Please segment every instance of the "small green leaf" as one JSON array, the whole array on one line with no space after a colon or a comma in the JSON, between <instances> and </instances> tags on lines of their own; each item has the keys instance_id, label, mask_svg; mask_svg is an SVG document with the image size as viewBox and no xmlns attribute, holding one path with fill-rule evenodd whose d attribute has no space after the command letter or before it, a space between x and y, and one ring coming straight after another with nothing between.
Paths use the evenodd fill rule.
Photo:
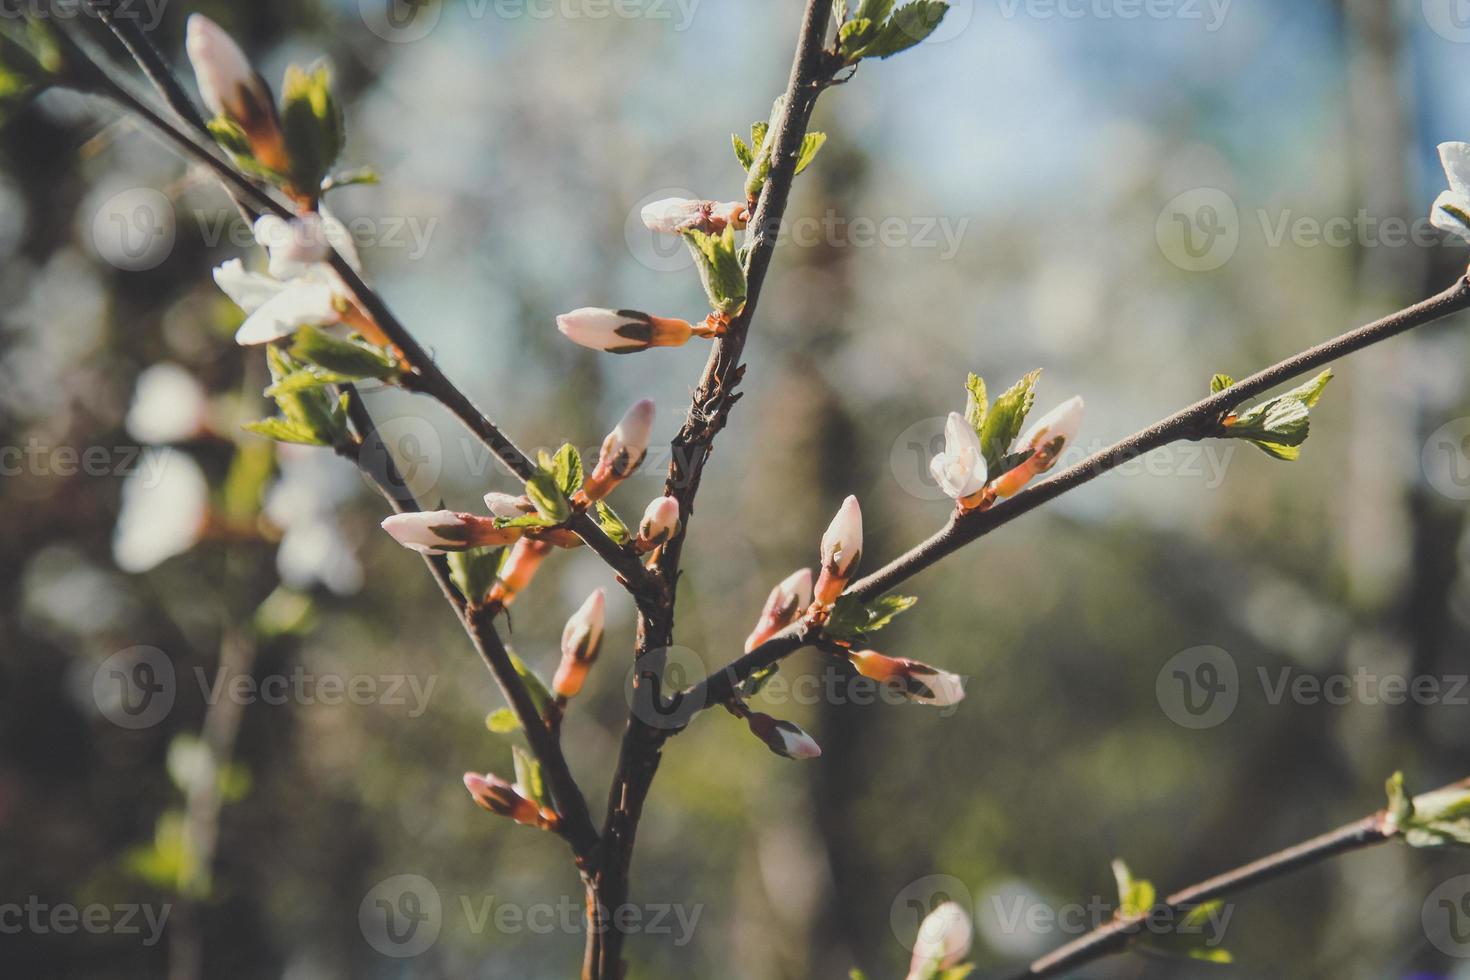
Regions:
<instances>
[{"instance_id":1,"label":"small green leaf","mask_svg":"<svg viewBox=\"0 0 1470 980\"><path fill-rule=\"evenodd\" d=\"M861 970L857 968L854 968L849 971L849 980L868 980L867 975Z\"/></svg>"},{"instance_id":2,"label":"small green leaf","mask_svg":"<svg viewBox=\"0 0 1470 980\"><path fill-rule=\"evenodd\" d=\"M1212 394L1217 394L1225 390L1234 384L1234 380L1231 376L1221 373L1216 373L1211 380L1210 389Z\"/></svg>"},{"instance_id":3,"label":"small green leaf","mask_svg":"<svg viewBox=\"0 0 1470 980\"><path fill-rule=\"evenodd\" d=\"M581 488L584 479L583 462L577 449L570 444L564 444L553 457L549 469L557 485L564 495L569 497Z\"/></svg>"},{"instance_id":4,"label":"small green leaf","mask_svg":"<svg viewBox=\"0 0 1470 980\"><path fill-rule=\"evenodd\" d=\"M1040 368L1026 375L1004 393L997 397L986 418L980 432L982 447L990 472L997 474L1003 472L1000 467L1012 444L1021 433L1026 419L1034 404L1035 387L1041 373Z\"/></svg>"},{"instance_id":5,"label":"small green leaf","mask_svg":"<svg viewBox=\"0 0 1470 980\"><path fill-rule=\"evenodd\" d=\"M732 134L732 143L735 155L744 170L748 173L754 162L755 156L754 152L748 144L737 134Z\"/></svg>"},{"instance_id":6,"label":"small green leaf","mask_svg":"<svg viewBox=\"0 0 1470 980\"><path fill-rule=\"evenodd\" d=\"M323 65L308 71L293 65L288 68L283 82L280 119L290 162L292 180L299 191L315 193L340 154L345 142L345 132L341 107L332 93L328 71Z\"/></svg>"},{"instance_id":7,"label":"small green leaf","mask_svg":"<svg viewBox=\"0 0 1470 980\"><path fill-rule=\"evenodd\" d=\"M548 708L552 702L552 695L546 684L535 671L531 668L513 651L508 651L510 660L514 670L524 683L538 714L544 717Z\"/></svg>"},{"instance_id":8,"label":"small green leaf","mask_svg":"<svg viewBox=\"0 0 1470 980\"><path fill-rule=\"evenodd\" d=\"M843 24L839 31L839 50L845 59L851 62L860 59L858 52L872 40L878 26L873 20L865 18L855 18Z\"/></svg>"},{"instance_id":9,"label":"small green leaf","mask_svg":"<svg viewBox=\"0 0 1470 980\"><path fill-rule=\"evenodd\" d=\"M1310 433L1310 408L1316 405L1333 373L1328 369L1305 384L1240 413L1223 428L1222 437L1248 440L1273 457L1285 460L1296 460Z\"/></svg>"},{"instance_id":10,"label":"small green leaf","mask_svg":"<svg viewBox=\"0 0 1470 980\"><path fill-rule=\"evenodd\" d=\"M858 58L888 58L920 43L927 38L936 30L948 11L949 5L941 0L913 0L894 13L876 34L855 53Z\"/></svg>"},{"instance_id":11,"label":"small green leaf","mask_svg":"<svg viewBox=\"0 0 1470 980\"><path fill-rule=\"evenodd\" d=\"M774 102L768 123L754 123L751 128L753 160L751 166L747 168L748 174L745 189L747 199L754 200L758 197L769 175L773 148L768 138L770 131L774 129L784 110L785 96L780 96Z\"/></svg>"},{"instance_id":12,"label":"small green leaf","mask_svg":"<svg viewBox=\"0 0 1470 980\"><path fill-rule=\"evenodd\" d=\"M512 749L516 782L529 799L543 807L549 807L550 803L546 789L540 764L530 753L517 744Z\"/></svg>"},{"instance_id":13,"label":"small green leaf","mask_svg":"<svg viewBox=\"0 0 1470 980\"><path fill-rule=\"evenodd\" d=\"M1135 879L1126 863L1120 859L1115 859L1112 864L1120 899L1119 915L1132 918L1145 916L1154 907L1156 899L1156 891L1152 883L1145 879Z\"/></svg>"},{"instance_id":14,"label":"small green leaf","mask_svg":"<svg viewBox=\"0 0 1470 980\"><path fill-rule=\"evenodd\" d=\"M452 580L468 603L479 605L493 585L508 552L503 548L485 548L481 547L449 552L446 557Z\"/></svg>"},{"instance_id":15,"label":"small green leaf","mask_svg":"<svg viewBox=\"0 0 1470 980\"><path fill-rule=\"evenodd\" d=\"M754 154L759 154L764 147L769 130L774 124L775 119L778 113L773 110L770 122L754 122L751 127L751 146Z\"/></svg>"},{"instance_id":16,"label":"small green leaf","mask_svg":"<svg viewBox=\"0 0 1470 980\"><path fill-rule=\"evenodd\" d=\"M738 313L745 303L747 286L745 270L739 258L733 227L727 226L720 235L711 235L695 229L685 230L683 235L696 261L701 280L712 307L716 312L727 315Z\"/></svg>"},{"instance_id":17,"label":"small green leaf","mask_svg":"<svg viewBox=\"0 0 1470 980\"><path fill-rule=\"evenodd\" d=\"M813 161L818 153L825 144L828 138L826 133L817 132L808 133L804 136L796 167L795 174L801 174Z\"/></svg>"},{"instance_id":18,"label":"small green leaf","mask_svg":"<svg viewBox=\"0 0 1470 980\"><path fill-rule=\"evenodd\" d=\"M556 477L547 467L539 468L525 484L526 495L536 507L537 513L542 520L554 525L562 524L571 517L571 507L567 495L563 493ZM521 519L515 519L501 526L511 526L514 520Z\"/></svg>"},{"instance_id":19,"label":"small green leaf","mask_svg":"<svg viewBox=\"0 0 1470 980\"><path fill-rule=\"evenodd\" d=\"M514 712L508 708L499 708L486 716L486 727L492 733L502 735L509 734L519 730L521 726Z\"/></svg>"},{"instance_id":20,"label":"small green leaf","mask_svg":"<svg viewBox=\"0 0 1470 980\"><path fill-rule=\"evenodd\" d=\"M334 380L330 383L368 378L386 380L396 377L402 368L397 359L386 349L370 344L356 337L344 339L310 325L297 328L291 348L292 357L326 370Z\"/></svg>"},{"instance_id":21,"label":"small green leaf","mask_svg":"<svg viewBox=\"0 0 1470 980\"><path fill-rule=\"evenodd\" d=\"M969 373L966 384L967 396L965 414L966 419L978 434L982 434L989 409L987 390L984 380L974 373Z\"/></svg>"},{"instance_id":22,"label":"small green leaf","mask_svg":"<svg viewBox=\"0 0 1470 980\"><path fill-rule=\"evenodd\" d=\"M824 630L829 635L840 640L850 640L862 635L877 632L890 624L895 617L913 606L917 601L916 597L892 595L882 596L866 604L854 595L840 595L834 605Z\"/></svg>"},{"instance_id":23,"label":"small green leaf","mask_svg":"<svg viewBox=\"0 0 1470 980\"><path fill-rule=\"evenodd\" d=\"M276 441L303 445L328 446L333 444L307 427L283 418L275 417L266 419L244 423L242 427L246 430Z\"/></svg>"},{"instance_id":24,"label":"small green leaf","mask_svg":"<svg viewBox=\"0 0 1470 980\"><path fill-rule=\"evenodd\" d=\"M861 0L859 5L854 15L855 18L868 19L878 22L885 20L892 11L896 0Z\"/></svg>"},{"instance_id":25,"label":"small green leaf","mask_svg":"<svg viewBox=\"0 0 1470 980\"><path fill-rule=\"evenodd\" d=\"M628 527L605 501L599 500L595 507L595 515L598 522L605 534L618 545L624 545L632 540L632 535Z\"/></svg>"},{"instance_id":26,"label":"small green leaf","mask_svg":"<svg viewBox=\"0 0 1470 980\"><path fill-rule=\"evenodd\" d=\"M1417 848L1432 848L1448 846L1470 846L1470 780L1405 800L1401 774L1396 774L1388 783L1392 824L1409 846Z\"/></svg>"}]
</instances>

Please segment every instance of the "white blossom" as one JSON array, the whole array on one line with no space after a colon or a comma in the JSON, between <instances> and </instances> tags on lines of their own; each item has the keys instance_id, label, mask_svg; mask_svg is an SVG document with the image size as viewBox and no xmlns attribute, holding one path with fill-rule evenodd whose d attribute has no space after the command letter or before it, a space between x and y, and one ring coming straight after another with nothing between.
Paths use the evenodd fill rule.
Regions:
<instances>
[{"instance_id":1,"label":"white blossom","mask_svg":"<svg viewBox=\"0 0 1470 980\"><path fill-rule=\"evenodd\" d=\"M972 496L983 489L988 479L988 469L979 437L975 430L961 414L951 412L944 427L945 450L931 459L930 472L946 494L957 500Z\"/></svg>"}]
</instances>

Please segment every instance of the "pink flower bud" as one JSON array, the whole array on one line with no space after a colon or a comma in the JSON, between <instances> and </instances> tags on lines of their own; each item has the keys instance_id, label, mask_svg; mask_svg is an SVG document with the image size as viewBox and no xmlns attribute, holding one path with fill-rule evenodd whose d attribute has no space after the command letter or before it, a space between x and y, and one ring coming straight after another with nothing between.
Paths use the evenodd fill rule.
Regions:
<instances>
[{"instance_id":1,"label":"pink flower bud","mask_svg":"<svg viewBox=\"0 0 1470 980\"><path fill-rule=\"evenodd\" d=\"M1079 397L1074 397L1056 407L1028 428L1012 447L1014 452L1032 452L1027 461L1009 471L993 482L992 489L998 498L1009 497L1020 491L1031 479L1052 469L1067 446L1075 439L1083 417L1083 400Z\"/></svg>"},{"instance_id":2,"label":"pink flower bud","mask_svg":"<svg viewBox=\"0 0 1470 980\"><path fill-rule=\"evenodd\" d=\"M749 652L792 623L811 605L813 597L813 577L810 569L803 568L784 579L770 593L755 629L747 638L744 651Z\"/></svg>"},{"instance_id":3,"label":"pink flower bud","mask_svg":"<svg viewBox=\"0 0 1470 980\"><path fill-rule=\"evenodd\" d=\"M849 652L849 659L860 674L871 679L896 685L905 696L914 701L941 707L955 704L964 698L963 681L959 676L918 661L902 658L892 658L871 650Z\"/></svg>"},{"instance_id":4,"label":"pink flower bud","mask_svg":"<svg viewBox=\"0 0 1470 980\"><path fill-rule=\"evenodd\" d=\"M825 605L832 603L841 593L861 557L863 540L861 511L856 496L847 496L823 537L821 544L821 572L815 588L815 600Z\"/></svg>"},{"instance_id":5,"label":"pink flower bud","mask_svg":"<svg viewBox=\"0 0 1470 980\"><path fill-rule=\"evenodd\" d=\"M942 490L953 499L960 500L981 493L988 479L988 469L979 437L975 430L961 414L951 412L948 417L944 430L946 447L943 452L933 457L930 463L930 471Z\"/></svg>"},{"instance_id":6,"label":"pink flower bud","mask_svg":"<svg viewBox=\"0 0 1470 980\"><path fill-rule=\"evenodd\" d=\"M286 173L289 165L272 95L239 46L217 23L196 12L189 17L186 32L186 47L205 105L214 116L229 119L244 131L258 161L271 169Z\"/></svg>"},{"instance_id":7,"label":"pink flower bud","mask_svg":"<svg viewBox=\"0 0 1470 980\"><path fill-rule=\"evenodd\" d=\"M590 501L600 500L637 469L646 455L654 416L654 402L650 399L642 399L630 408L619 423L605 439L601 449L598 463L582 488L582 494Z\"/></svg>"},{"instance_id":8,"label":"pink flower bud","mask_svg":"<svg viewBox=\"0 0 1470 980\"><path fill-rule=\"evenodd\" d=\"M522 528L498 528L493 520L466 513L441 510L430 512L420 512L392 515L380 524L400 545L430 555L442 554L447 551L462 551L475 547L498 546L511 543L521 537Z\"/></svg>"},{"instance_id":9,"label":"pink flower bud","mask_svg":"<svg viewBox=\"0 0 1470 980\"><path fill-rule=\"evenodd\" d=\"M572 697L579 693L591 666L600 652L605 625L605 589L595 590L565 625L561 643L562 658L553 681L553 692L564 698Z\"/></svg>"},{"instance_id":10,"label":"pink flower bud","mask_svg":"<svg viewBox=\"0 0 1470 980\"><path fill-rule=\"evenodd\" d=\"M535 512L535 506L525 495L515 495L497 492L489 492L484 495L484 501L488 510L493 516L503 519L511 519L524 516Z\"/></svg>"},{"instance_id":11,"label":"pink flower bud","mask_svg":"<svg viewBox=\"0 0 1470 980\"><path fill-rule=\"evenodd\" d=\"M695 331L692 325L683 319L659 317L637 311L586 307L556 317L558 329L569 339L582 346L601 351L619 354L631 353L658 346L672 347L686 344Z\"/></svg>"},{"instance_id":12,"label":"pink flower bud","mask_svg":"<svg viewBox=\"0 0 1470 980\"><path fill-rule=\"evenodd\" d=\"M757 712L749 712L746 717L750 730L778 755L792 759L818 758L822 753L820 745L803 730L792 722L776 719L769 715Z\"/></svg>"},{"instance_id":13,"label":"pink flower bud","mask_svg":"<svg viewBox=\"0 0 1470 980\"><path fill-rule=\"evenodd\" d=\"M511 784L493 774L465 773L463 779L465 786L477 804L490 812L510 818L519 824L547 829L554 828L558 822L557 814L544 809L524 795L520 787Z\"/></svg>"},{"instance_id":14,"label":"pink flower bud","mask_svg":"<svg viewBox=\"0 0 1470 980\"><path fill-rule=\"evenodd\" d=\"M638 539L645 547L658 546L676 535L681 527L680 515L680 506L678 500L670 496L662 496L652 501L646 509L638 529Z\"/></svg>"},{"instance_id":15,"label":"pink flower bud","mask_svg":"<svg viewBox=\"0 0 1470 980\"><path fill-rule=\"evenodd\" d=\"M969 952L973 941L973 929L969 913L957 902L945 902L932 911L922 921L915 943L907 980L930 980L944 971L959 965Z\"/></svg>"},{"instance_id":16,"label":"pink flower bud","mask_svg":"<svg viewBox=\"0 0 1470 980\"><path fill-rule=\"evenodd\" d=\"M668 198L646 205L641 212L642 221L650 231L666 234L681 234L686 231L696 230L711 234L719 234L731 223L738 230L744 228L749 218L745 202L718 203L713 201Z\"/></svg>"}]
</instances>

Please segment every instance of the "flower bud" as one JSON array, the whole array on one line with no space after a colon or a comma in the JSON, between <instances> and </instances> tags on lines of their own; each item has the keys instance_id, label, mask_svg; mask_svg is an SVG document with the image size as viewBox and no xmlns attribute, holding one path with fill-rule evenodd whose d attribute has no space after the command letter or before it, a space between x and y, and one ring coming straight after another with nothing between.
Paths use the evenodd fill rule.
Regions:
<instances>
[{"instance_id":1,"label":"flower bud","mask_svg":"<svg viewBox=\"0 0 1470 980\"><path fill-rule=\"evenodd\" d=\"M957 675L911 659L889 657L872 650L849 652L849 659L860 674L871 679L896 685L905 696L914 701L941 707L953 705L962 700L965 694L961 678Z\"/></svg>"},{"instance_id":2,"label":"flower bud","mask_svg":"<svg viewBox=\"0 0 1470 980\"><path fill-rule=\"evenodd\" d=\"M841 593L861 557L862 547L862 517L857 498L851 495L846 498L824 534L821 544L821 572L815 588L815 600L824 605L834 602Z\"/></svg>"},{"instance_id":3,"label":"flower bud","mask_svg":"<svg viewBox=\"0 0 1470 980\"><path fill-rule=\"evenodd\" d=\"M988 479L988 470L980 439L975 430L961 414L951 412L944 427L945 450L931 459L930 471L942 490L953 499L961 501L977 496L982 492Z\"/></svg>"},{"instance_id":4,"label":"flower bud","mask_svg":"<svg viewBox=\"0 0 1470 980\"><path fill-rule=\"evenodd\" d=\"M810 569L802 568L776 585L769 595L756 627L745 642L745 652L749 652L795 621L806 608L811 605L813 596L813 578Z\"/></svg>"},{"instance_id":5,"label":"flower bud","mask_svg":"<svg viewBox=\"0 0 1470 980\"><path fill-rule=\"evenodd\" d=\"M646 455L654 416L654 402L650 399L643 399L633 405L603 442L596 467L586 481L581 493L589 501L601 500L640 465Z\"/></svg>"},{"instance_id":6,"label":"flower bud","mask_svg":"<svg viewBox=\"0 0 1470 980\"><path fill-rule=\"evenodd\" d=\"M268 270L270 275L279 280L287 280L301 275L314 265L326 261L331 249L324 222L320 215L311 212L287 221L273 214L260 215L253 227L253 233L257 242L268 250L269 258Z\"/></svg>"},{"instance_id":7,"label":"flower bud","mask_svg":"<svg viewBox=\"0 0 1470 980\"><path fill-rule=\"evenodd\" d=\"M637 311L586 307L556 317L557 327L567 338L584 347L617 354L627 354L659 346L671 347L685 345L696 330L686 320L653 316Z\"/></svg>"},{"instance_id":8,"label":"flower bud","mask_svg":"<svg viewBox=\"0 0 1470 980\"><path fill-rule=\"evenodd\" d=\"M493 516L503 519L513 519L537 512L534 505L525 495L515 495L498 492L489 492L484 495L484 501L488 510Z\"/></svg>"},{"instance_id":9,"label":"flower bud","mask_svg":"<svg viewBox=\"0 0 1470 980\"><path fill-rule=\"evenodd\" d=\"M487 598L489 603L505 607L510 606L521 592L530 584L541 564L552 549L552 543L543 540L521 537L515 543L501 568L496 582L489 591Z\"/></svg>"},{"instance_id":10,"label":"flower bud","mask_svg":"<svg viewBox=\"0 0 1470 980\"><path fill-rule=\"evenodd\" d=\"M268 87L252 66L236 42L217 23L196 12L189 17L186 32L186 50L194 70L204 104L215 117L223 117L244 132L252 153L261 164L280 173L288 172L289 162L273 98Z\"/></svg>"},{"instance_id":11,"label":"flower bud","mask_svg":"<svg viewBox=\"0 0 1470 980\"><path fill-rule=\"evenodd\" d=\"M973 928L969 914L960 904L951 901L943 903L928 914L922 922L915 943L907 980L932 980L960 963L970 951L973 939Z\"/></svg>"},{"instance_id":12,"label":"flower bud","mask_svg":"<svg viewBox=\"0 0 1470 980\"><path fill-rule=\"evenodd\" d=\"M1013 445L1013 452L1029 452L1033 454L1028 460L997 479L992 486L996 496L1003 498L1016 494L1033 478L1048 471L1054 467L1067 446L1075 440L1083 417L1084 403L1080 397L1074 397L1053 409L1027 429Z\"/></svg>"},{"instance_id":13,"label":"flower bud","mask_svg":"<svg viewBox=\"0 0 1470 980\"><path fill-rule=\"evenodd\" d=\"M600 652L605 624L605 590L599 589L592 593L580 608L566 623L561 642L562 658L553 681L553 692L564 698L572 697L579 693L590 668Z\"/></svg>"},{"instance_id":14,"label":"flower bud","mask_svg":"<svg viewBox=\"0 0 1470 980\"><path fill-rule=\"evenodd\" d=\"M680 234L689 230L698 230L708 234L721 234L728 224L738 230L744 229L748 221L747 205L743 202L718 203L713 201L666 198L647 205L641 211L642 222L651 231L664 234Z\"/></svg>"},{"instance_id":15,"label":"flower bud","mask_svg":"<svg viewBox=\"0 0 1470 980\"><path fill-rule=\"evenodd\" d=\"M510 818L519 824L552 830L560 820L554 812L544 809L523 794L520 788L490 773L483 774L465 773L463 779L465 786L477 804L490 812Z\"/></svg>"},{"instance_id":16,"label":"flower bud","mask_svg":"<svg viewBox=\"0 0 1470 980\"><path fill-rule=\"evenodd\" d=\"M417 512L393 515L381 522L381 526L401 545L427 555L443 554L448 551L463 551L471 548L504 545L521 538L522 528L497 528L494 520L466 513L441 510L430 512Z\"/></svg>"},{"instance_id":17,"label":"flower bud","mask_svg":"<svg viewBox=\"0 0 1470 980\"><path fill-rule=\"evenodd\" d=\"M650 548L661 544L678 534L681 526L679 501L671 496L662 496L652 501L646 509L638 530L638 541L644 548Z\"/></svg>"},{"instance_id":18,"label":"flower bud","mask_svg":"<svg viewBox=\"0 0 1470 980\"><path fill-rule=\"evenodd\" d=\"M751 732L759 738L776 754L791 759L805 759L819 757L823 752L815 740L794 723L757 712L750 712L745 716Z\"/></svg>"}]
</instances>

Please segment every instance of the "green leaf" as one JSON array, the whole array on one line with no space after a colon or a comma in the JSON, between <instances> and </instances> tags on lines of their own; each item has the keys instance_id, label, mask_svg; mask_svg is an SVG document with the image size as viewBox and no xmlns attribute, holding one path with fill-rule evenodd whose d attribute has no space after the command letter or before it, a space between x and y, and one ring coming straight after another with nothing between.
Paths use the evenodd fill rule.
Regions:
<instances>
[{"instance_id":1,"label":"green leaf","mask_svg":"<svg viewBox=\"0 0 1470 980\"><path fill-rule=\"evenodd\" d=\"M989 409L987 390L984 380L974 373L969 373L966 384L967 396L965 414L966 419L978 434L982 434Z\"/></svg>"},{"instance_id":2,"label":"green leaf","mask_svg":"<svg viewBox=\"0 0 1470 980\"><path fill-rule=\"evenodd\" d=\"M769 123L759 121L752 124L751 129L751 143L753 154L759 154L764 147L769 130L773 125L778 114L774 109Z\"/></svg>"},{"instance_id":3,"label":"green leaf","mask_svg":"<svg viewBox=\"0 0 1470 980\"><path fill-rule=\"evenodd\" d=\"M801 174L813 161L818 153L827 141L827 134L820 132L808 133L804 136L796 167L795 174Z\"/></svg>"},{"instance_id":4,"label":"green leaf","mask_svg":"<svg viewBox=\"0 0 1470 980\"><path fill-rule=\"evenodd\" d=\"M1211 380L1210 389L1212 394L1217 394L1225 390L1234 384L1234 380L1230 375L1219 373L1213 376Z\"/></svg>"},{"instance_id":5,"label":"green leaf","mask_svg":"<svg viewBox=\"0 0 1470 980\"><path fill-rule=\"evenodd\" d=\"M1301 386L1240 413L1226 425L1221 433L1222 437L1248 440L1273 457L1285 460L1296 460L1300 454L1300 447L1306 442L1310 432L1310 408L1316 405L1333 373L1328 369Z\"/></svg>"},{"instance_id":6,"label":"green leaf","mask_svg":"<svg viewBox=\"0 0 1470 980\"><path fill-rule=\"evenodd\" d=\"M526 495L535 506L539 517L552 525L562 524L570 518L572 512L570 503L560 486L557 478L548 465L554 461L547 457L543 464L525 484ZM514 526L514 521L521 519L513 519L501 526Z\"/></svg>"},{"instance_id":7,"label":"green leaf","mask_svg":"<svg viewBox=\"0 0 1470 980\"><path fill-rule=\"evenodd\" d=\"M290 162L292 183L302 192L314 194L339 156L345 143L345 132L341 107L332 94L328 70L323 65L308 71L293 65L288 68L283 83L280 120Z\"/></svg>"},{"instance_id":8,"label":"green leaf","mask_svg":"<svg viewBox=\"0 0 1470 980\"><path fill-rule=\"evenodd\" d=\"M295 422L282 418L274 417L266 419L244 423L242 428L275 441L296 444L320 446L329 446L334 444L312 430Z\"/></svg>"},{"instance_id":9,"label":"green leaf","mask_svg":"<svg viewBox=\"0 0 1470 980\"><path fill-rule=\"evenodd\" d=\"M255 156L248 137L244 130L238 124L224 116L219 116L207 122L207 127L217 144L226 150L239 168L254 176L275 184L283 183L288 179L286 175L260 162Z\"/></svg>"},{"instance_id":10,"label":"green leaf","mask_svg":"<svg viewBox=\"0 0 1470 980\"><path fill-rule=\"evenodd\" d=\"M784 110L785 96L780 96L774 102L768 123L754 123L751 128L753 160L752 165L747 168L748 174L745 190L747 199L753 200L758 197L769 174L774 141L768 139L770 131L774 129Z\"/></svg>"},{"instance_id":11,"label":"green leaf","mask_svg":"<svg viewBox=\"0 0 1470 980\"><path fill-rule=\"evenodd\" d=\"M868 980L867 975L861 970L857 968L854 968L849 971L849 980Z\"/></svg>"},{"instance_id":12,"label":"green leaf","mask_svg":"<svg viewBox=\"0 0 1470 980\"><path fill-rule=\"evenodd\" d=\"M737 134L732 134L732 143L735 155L744 170L748 173L755 160L755 153L747 143Z\"/></svg>"},{"instance_id":13,"label":"green leaf","mask_svg":"<svg viewBox=\"0 0 1470 980\"><path fill-rule=\"evenodd\" d=\"M695 229L685 230L683 235L696 261L702 284L713 309L720 314L734 315L744 306L747 288L746 275L738 254L733 227L727 226L720 235L711 235Z\"/></svg>"},{"instance_id":14,"label":"green leaf","mask_svg":"<svg viewBox=\"0 0 1470 980\"><path fill-rule=\"evenodd\" d=\"M552 695L546 684L535 671L531 668L513 651L508 651L510 660L514 670L524 683L539 716L544 717L548 708L552 702Z\"/></svg>"},{"instance_id":15,"label":"green leaf","mask_svg":"<svg viewBox=\"0 0 1470 980\"><path fill-rule=\"evenodd\" d=\"M296 331L291 348L291 355L301 361L315 365L330 373L334 383L367 378L382 380L392 379L400 373L401 365L389 351L355 337L344 339L312 326L302 326Z\"/></svg>"},{"instance_id":16,"label":"green leaf","mask_svg":"<svg viewBox=\"0 0 1470 980\"><path fill-rule=\"evenodd\" d=\"M871 41L879 26L875 21L865 18L855 18L843 24L839 30L838 41L840 54L849 62L860 59L859 51Z\"/></svg>"},{"instance_id":17,"label":"green leaf","mask_svg":"<svg viewBox=\"0 0 1470 980\"><path fill-rule=\"evenodd\" d=\"M1112 862L1112 867L1118 887L1120 903L1119 914L1129 918L1145 916L1154 907L1156 899L1156 891L1152 883L1145 879L1135 879L1124 861L1117 859Z\"/></svg>"},{"instance_id":18,"label":"green leaf","mask_svg":"<svg viewBox=\"0 0 1470 980\"><path fill-rule=\"evenodd\" d=\"M888 58L920 43L935 31L948 11L949 5L941 0L913 0L895 12L871 40L866 43L856 53L858 58L874 57Z\"/></svg>"},{"instance_id":19,"label":"green leaf","mask_svg":"<svg viewBox=\"0 0 1470 980\"><path fill-rule=\"evenodd\" d=\"M486 727L492 733L502 735L509 734L519 730L521 726L514 712L508 708L499 708L486 716Z\"/></svg>"},{"instance_id":20,"label":"green leaf","mask_svg":"<svg viewBox=\"0 0 1470 980\"><path fill-rule=\"evenodd\" d=\"M829 635L840 640L850 640L865 634L875 633L890 624L895 617L913 606L917 601L916 597L892 595L882 596L866 604L860 599L851 594L840 596L835 603L824 630Z\"/></svg>"},{"instance_id":21,"label":"green leaf","mask_svg":"<svg viewBox=\"0 0 1470 980\"><path fill-rule=\"evenodd\" d=\"M271 344L267 349L267 359L274 384L269 392L284 416L284 421L273 419L247 424L246 428L282 441L334 446L342 443L347 437L345 408L341 399L334 399L330 393L317 387L297 391L297 384L288 381L292 376L309 369L277 346Z\"/></svg>"},{"instance_id":22,"label":"green leaf","mask_svg":"<svg viewBox=\"0 0 1470 980\"><path fill-rule=\"evenodd\" d=\"M493 585L508 552L501 547L489 548L480 547L446 553L446 557L452 580L468 602L477 605L483 602L485 596Z\"/></svg>"},{"instance_id":23,"label":"green leaf","mask_svg":"<svg viewBox=\"0 0 1470 980\"><path fill-rule=\"evenodd\" d=\"M964 980L971 975L976 968L974 964L962 964L939 972L936 976L935 980Z\"/></svg>"},{"instance_id":24,"label":"green leaf","mask_svg":"<svg viewBox=\"0 0 1470 980\"><path fill-rule=\"evenodd\" d=\"M872 20L876 22L882 21L888 17L895 5L895 0L862 0L854 14L855 18Z\"/></svg>"},{"instance_id":25,"label":"green leaf","mask_svg":"<svg viewBox=\"0 0 1470 980\"><path fill-rule=\"evenodd\" d=\"M550 472L563 494L570 496L582 487L584 477L583 462L577 449L570 444L564 444L551 459Z\"/></svg>"},{"instance_id":26,"label":"green leaf","mask_svg":"<svg viewBox=\"0 0 1470 980\"><path fill-rule=\"evenodd\" d=\"M516 744L512 749L516 782L525 793L527 797L542 807L550 807L550 802L546 789L540 764L531 754Z\"/></svg>"},{"instance_id":27,"label":"green leaf","mask_svg":"<svg viewBox=\"0 0 1470 980\"><path fill-rule=\"evenodd\" d=\"M231 460L220 494L220 509L230 523L236 526L246 526L252 524L260 511L267 486L276 470L275 452L268 444L254 441L240 443Z\"/></svg>"},{"instance_id":28,"label":"green leaf","mask_svg":"<svg viewBox=\"0 0 1470 980\"><path fill-rule=\"evenodd\" d=\"M314 627L316 620L314 603L309 595L294 591L282 585L275 588L272 592L256 609L252 624L257 635L266 640L282 637L307 635Z\"/></svg>"},{"instance_id":29,"label":"green leaf","mask_svg":"<svg viewBox=\"0 0 1470 980\"><path fill-rule=\"evenodd\" d=\"M618 545L624 545L631 541L633 536L628 527L605 501L599 500L595 507L595 516L604 533Z\"/></svg>"},{"instance_id":30,"label":"green leaf","mask_svg":"<svg viewBox=\"0 0 1470 980\"><path fill-rule=\"evenodd\" d=\"M1448 846L1470 846L1470 780L1405 800L1402 773L1396 773L1388 782L1390 814L1394 826L1409 846L1417 848L1432 848Z\"/></svg>"},{"instance_id":31,"label":"green leaf","mask_svg":"<svg viewBox=\"0 0 1470 980\"><path fill-rule=\"evenodd\" d=\"M1003 472L1000 467L1013 442L1021 433L1027 416L1033 407L1035 395L1035 386L1042 372L1038 369L1026 375L1004 393L997 397L986 418L980 431L982 448L991 473L998 474Z\"/></svg>"}]
</instances>

